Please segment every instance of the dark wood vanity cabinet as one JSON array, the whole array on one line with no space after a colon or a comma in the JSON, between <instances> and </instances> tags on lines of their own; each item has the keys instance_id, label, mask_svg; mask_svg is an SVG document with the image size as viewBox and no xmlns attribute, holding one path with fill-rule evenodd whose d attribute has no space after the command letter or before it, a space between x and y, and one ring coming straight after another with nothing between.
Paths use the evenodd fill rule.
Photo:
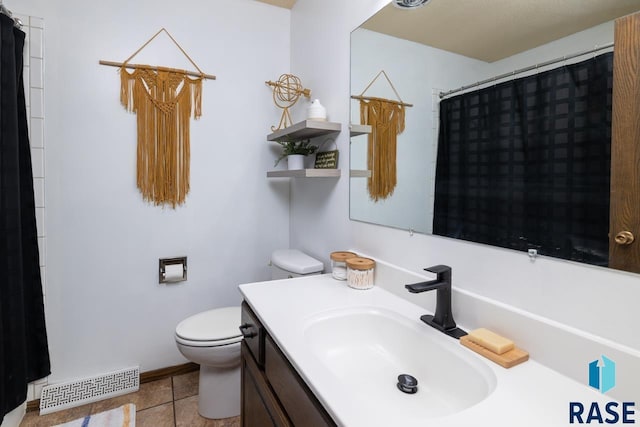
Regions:
<instances>
[{"instance_id":1,"label":"dark wood vanity cabinet","mask_svg":"<svg viewBox=\"0 0 640 427\"><path fill-rule=\"evenodd\" d=\"M291 426L293 425L283 411L265 379L264 373L258 367L250 353L247 345L243 341L242 348L241 364L242 374L242 400L241 419L243 427Z\"/></svg>"},{"instance_id":2,"label":"dark wood vanity cabinet","mask_svg":"<svg viewBox=\"0 0 640 427\"><path fill-rule=\"evenodd\" d=\"M256 316L244 301L242 307L242 322L244 338L241 349L242 383L242 401L241 418L243 427L291 426L308 427L320 427L336 425L266 331Z\"/></svg>"}]
</instances>

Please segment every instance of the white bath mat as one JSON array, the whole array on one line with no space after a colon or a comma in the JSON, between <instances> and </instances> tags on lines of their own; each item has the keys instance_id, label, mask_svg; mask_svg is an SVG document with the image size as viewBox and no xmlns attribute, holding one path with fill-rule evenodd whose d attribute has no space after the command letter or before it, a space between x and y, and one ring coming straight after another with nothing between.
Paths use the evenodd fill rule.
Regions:
<instances>
[{"instance_id":1,"label":"white bath mat","mask_svg":"<svg viewBox=\"0 0 640 427\"><path fill-rule=\"evenodd\" d=\"M135 427L136 409L135 404L127 404L120 407L107 411L77 419L54 427Z\"/></svg>"}]
</instances>

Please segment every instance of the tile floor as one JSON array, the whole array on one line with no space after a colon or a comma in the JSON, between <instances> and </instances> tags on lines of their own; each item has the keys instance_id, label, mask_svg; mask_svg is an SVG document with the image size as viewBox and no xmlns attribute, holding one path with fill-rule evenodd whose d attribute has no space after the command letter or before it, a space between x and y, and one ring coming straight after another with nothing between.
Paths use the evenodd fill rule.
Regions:
<instances>
[{"instance_id":1,"label":"tile floor","mask_svg":"<svg viewBox=\"0 0 640 427\"><path fill-rule=\"evenodd\" d=\"M210 420L202 417L197 413L198 391L198 371L141 384L138 392L125 395L41 416L37 411L28 412L19 427L48 427L111 409L129 403L134 403L136 407L136 427L240 427L240 416L221 420Z\"/></svg>"}]
</instances>

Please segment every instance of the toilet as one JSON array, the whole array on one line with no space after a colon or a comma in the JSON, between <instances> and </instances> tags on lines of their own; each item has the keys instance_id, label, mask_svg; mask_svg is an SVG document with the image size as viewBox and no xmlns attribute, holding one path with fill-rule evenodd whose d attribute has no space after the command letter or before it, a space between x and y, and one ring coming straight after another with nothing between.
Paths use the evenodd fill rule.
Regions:
<instances>
[{"instance_id":1,"label":"toilet","mask_svg":"<svg viewBox=\"0 0 640 427\"><path fill-rule=\"evenodd\" d=\"M212 309L193 315L178 324L175 331L175 340L180 353L189 360L200 365L198 411L204 418L219 419L238 416L240 412L241 397L240 348L242 337L239 328L241 321L241 310L239 306ZM273 251L271 259L272 280L319 274L323 271L323 263L297 250L288 249Z\"/></svg>"}]
</instances>

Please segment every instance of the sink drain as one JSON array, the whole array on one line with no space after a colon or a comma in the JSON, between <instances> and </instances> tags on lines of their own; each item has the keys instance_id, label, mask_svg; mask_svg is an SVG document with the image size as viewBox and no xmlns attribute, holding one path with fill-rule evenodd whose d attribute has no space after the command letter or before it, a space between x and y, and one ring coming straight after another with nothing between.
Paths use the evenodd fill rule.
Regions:
<instances>
[{"instance_id":1,"label":"sink drain","mask_svg":"<svg viewBox=\"0 0 640 427\"><path fill-rule=\"evenodd\" d=\"M417 392L418 388L418 382L416 378L408 374L400 374L398 378L397 388L401 391L408 394L413 394Z\"/></svg>"}]
</instances>

